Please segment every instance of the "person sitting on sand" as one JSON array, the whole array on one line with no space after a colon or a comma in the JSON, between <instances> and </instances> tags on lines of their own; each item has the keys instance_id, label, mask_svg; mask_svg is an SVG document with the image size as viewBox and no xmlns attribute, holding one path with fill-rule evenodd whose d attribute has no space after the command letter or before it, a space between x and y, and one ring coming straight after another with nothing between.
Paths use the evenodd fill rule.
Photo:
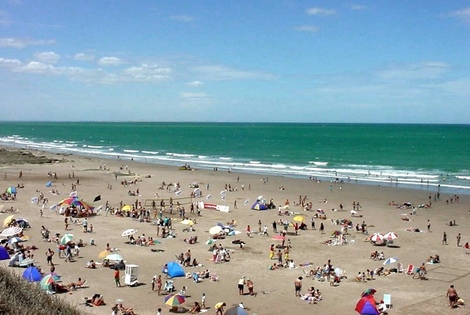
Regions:
<instances>
[{"instance_id":1,"label":"person sitting on sand","mask_svg":"<svg viewBox=\"0 0 470 315\"><path fill-rule=\"evenodd\" d=\"M96 262L95 264L94 260L91 260L87 263L86 268L92 269L96 269Z\"/></svg>"},{"instance_id":2,"label":"person sitting on sand","mask_svg":"<svg viewBox=\"0 0 470 315\"><path fill-rule=\"evenodd\" d=\"M434 258L433 256L433 263L440 263L440 258L438 254L435 254Z\"/></svg>"},{"instance_id":3,"label":"person sitting on sand","mask_svg":"<svg viewBox=\"0 0 470 315\"><path fill-rule=\"evenodd\" d=\"M120 311L121 311L123 315L136 315L132 308L127 308L122 305L122 303L118 303L118 307Z\"/></svg>"},{"instance_id":4,"label":"person sitting on sand","mask_svg":"<svg viewBox=\"0 0 470 315\"><path fill-rule=\"evenodd\" d=\"M90 303L95 306L103 306L107 304L104 301L103 296L99 294L95 294L90 300L87 300L87 303Z\"/></svg>"},{"instance_id":5,"label":"person sitting on sand","mask_svg":"<svg viewBox=\"0 0 470 315\"><path fill-rule=\"evenodd\" d=\"M373 251L372 253L371 251L370 258L371 259L376 260L378 259L378 255L379 255L378 251Z\"/></svg>"},{"instance_id":6,"label":"person sitting on sand","mask_svg":"<svg viewBox=\"0 0 470 315\"><path fill-rule=\"evenodd\" d=\"M200 312L201 312L201 308L200 304L196 301L193 303L195 303L191 310L188 312L191 314L196 314Z\"/></svg>"}]
</instances>

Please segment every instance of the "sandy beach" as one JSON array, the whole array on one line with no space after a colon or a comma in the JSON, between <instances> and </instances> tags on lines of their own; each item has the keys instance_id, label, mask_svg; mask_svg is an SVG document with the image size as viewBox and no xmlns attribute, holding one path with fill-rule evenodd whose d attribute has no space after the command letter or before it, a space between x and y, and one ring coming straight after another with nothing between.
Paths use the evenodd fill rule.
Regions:
<instances>
[{"instance_id":1,"label":"sandy beach","mask_svg":"<svg viewBox=\"0 0 470 315\"><path fill-rule=\"evenodd\" d=\"M335 183L310 180L235 173L224 170L180 170L176 167L139 163L129 160L102 160L94 158L31 151L34 155L48 157L39 164L34 164L36 158L8 150L0 153L0 189L21 184L25 188L17 188L17 200L2 201L3 210L13 207L15 218L26 218L32 227L23 231L29 238L23 245L36 245L39 249L34 251L35 264L48 271L45 252L50 248L56 251L58 245L42 240L41 226L45 226L52 235L70 233L87 244L71 262L66 262L56 254L53 260L64 283L75 281L80 277L87 280L87 287L55 296L69 301L88 314L110 314L115 300L122 298L124 306L133 308L137 314L155 314L158 307L162 308L162 314L170 314L170 306L164 304L164 297L151 290L152 276L161 274L164 265L189 250L202 266L183 268L186 273L208 270L218 275L219 281L204 279L198 283L183 277L173 278L177 291L187 286L185 308L191 308L195 301L200 302L202 293L206 295L207 314L215 314L214 304L224 301L228 307L243 302L251 314L261 315L294 313L355 314L354 308L364 289L375 288L377 303L386 294L391 294L393 306L388 314L470 314L467 305L450 310L446 292L452 283L461 297L468 301L470 255L466 255L463 245L470 240L470 195L460 195L457 203L454 196L441 194L438 201L433 198L437 191L400 189L392 186L359 185L352 182ZM167 206L163 216L172 217L175 238L157 238L155 224L105 213L106 201L112 208L140 203L150 209L152 222L154 214L150 202L154 199L159 210L161 198L168 204L170 198L186 203L194 189L189 186L197 182L203 197L192 199L230 207L229 213L201 208L200 216L189 211L189 204L184 204L187 218L197 220L193 232L183 232L185 228L177 211L170 215ZM137 264L139 285L135 287L115 287L112 269L104 267L89 270L85 265L92 259L101 263L100 254L108 244L124 257L126 264ZM288 256L295 262L295 268L269 269L277 261L268 259L270 244L281 244L274 237L272 222L292 221L296 214L303 215L308 229L294 233L294 227L289 226L287 236L292 246ZM84 233L81 223L72 224L65 230L64 217L48 208L68 196L73 190L85 201L96 207L102 206L102 212L87 219L94 232ZM440 263L426 264L427 280L416 279L404 273L393 273L363 282L354 281L357 274L380 267L395 268L397 263L383 266L384 261L370 259L370 253L376 250L384 252L385 258L395 257L405 268L410 264L419 266L431 256L440 255ZM212 262L212 252L206 243L211 237L208 231L219 222L225 224L236 221L235 230L242 233L215 241L230 251L230 262L217 263ZM315 266L322 266L329 261L347 277L332 287L328 281L319 282L308 275ZM333 246L324 243L337 239L330 236L342 227L336 221L350 219L353 225L366 223L368 235L351 228L344 237L347 244ZM303 277L302 293L312 286L322 292L322 300L313 305L295 296L294 282L299 276ZM158 240L158 244L146 246L126 244L127 238L120 235L125 229L137 229L135 237L144 234ZM391 246L376 246L365 240L375 233L395 232L398 237ZM237 284L241 276L252 279L256 296L239 295ZM251 210L251 206L260 195L267 200L273 199L276 209L261 211ZM97 293L102 294L107 305L96 307L85 306L83 300ZM162 183L180 183L181 193L159 189ZM407 202L414 206L432 203L430 208L417 208L414 216L412 208L400 210L397 206ZM49 200L40 216L42 205L30 202L41 193ZM298 204L300 195L312 204L312 211L306 211ZM314 219L316 230L311 229L311 218L320 212L320 208L327 219ZM268 237L259 232L259 221L268 228ZM361 204L356 216L352 217L353 202ZM287 199L290 205L279 216L278 207L286 204ZM196 236L197 244L184 243L184 239ZM245 242L244 248L231 242L237 239ZM253 232L249 238L245 232L248 224ZM9 268L20 275L24 268ZM1 223L11 213L1 213ZM444 231L449 245L442 245ZM459 247L456 238L460 232L461 238ZM90 246L90 239L94 239L96 246ZM44 185L49 181L53 182L51 188ZM229 185L232 190L221 194ZM123 185L123 180L136 183ZM101 201L92 202L99 194ZM9 261L2 261L1 265L6 267ZM138 191L137 197L128 193ZM319 231L323 222L324 232ZM455 220L456 226L448 225ZM51 194L52 189L60 194Z\"/></svg>"}]
</instances>

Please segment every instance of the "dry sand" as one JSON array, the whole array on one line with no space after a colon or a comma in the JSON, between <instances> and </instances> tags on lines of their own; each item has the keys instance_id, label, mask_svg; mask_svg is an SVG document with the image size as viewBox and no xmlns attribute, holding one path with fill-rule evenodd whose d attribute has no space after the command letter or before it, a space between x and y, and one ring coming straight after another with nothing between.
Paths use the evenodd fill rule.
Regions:
<instances>
[{"instance_id":1,"label":"dry sand","mask_svg":"<svg viewBox=\"0 0 470 315\"><path fill-rule=\"evenodd\" d=\"M456 246L456 234L462 233L461 245L470 240L469 223L470 196L462 195L459 203L445 204L452 196L444 195L428 209L419 209L410 221L402 221L402 214L412 210L401 210L388 204L393 200L398 203L410 202L414 205L428 203L428 195L435 191L398 189L394 187L365 186L352 183L336 184L299 179L272 177L264 184L261 175L240 174L223 171L181 171L174 167L138 163L127 160L108 160L34 152L61 161L43 164L32 164L33 159L21 161L29 164L15 164L17 153L0 152L0 181L3 188L23 183L25 187L18 190L18 201L3 203L6 208L11 206L20 210L14 216L28 219L33 227L25 232L30 238L26 244L40 247L35 253L36 263L47 270L45 253L48 248L56 249L56 245L42 241L40 230L42 224L52 232L64 234L64 217L48 210L50 206L69 195L72 184L80 180L77 190L81 198L91 203L95 196L101 195L102 200L93 205L103 205L107 200L112 207L119 207L119 203L130 204L137 200L152 199L158 191L160 198L176 197L174 193L157 189L162 182L180 182L183 196L189 196L192 190L188 185L193 182L201 182L203 195L212 194L211 203L225 204L219 194L228 183L238 191L227 193L225 203L231 207L229 213L203 209L192 234L184 231L177 214L173 215L176 239L160 239L161 244L148 247L142 247L125 244L126 238L120 236L125 229L134 228L148 236L155 235L155 226L130 219L101 214L90 218L94 233L84 233L80 225L72 225L71 233L87 242L92 238L96 240L97 246L86 246L81 250L80 257L70 264L55 256L56 267L66 284L80 277L87 280L89 286L67 294L55 295L77 305L86 314L110 314L113 302L117 299L125 300L124 305L133 308L137 314L155 314L157 307L161 307L164 314L169 314L170 306L164 305L163 298L150 290L152 276L160 274L164 264L175 259L175 255L190 249L193 254L204 266L184 268L187 273L207 269L219 274L219 282L204 281L196 284L191 279L175 278L176 289L186 286L188 296L185 306L192 306L194 301L200 301L203 291L206 295L207 314L215 314L214 305L222 300L229 306L243 302L254 313L261 315L293 313L302 314L313 312L320 314L355 314L354 308L363 290L373 288L377 290L376 299L380 300L385 292L392 295L393 307L388 314L469 314L467 307L450 310L445 295L447 289L452 283L464 299L468 300L470 255L465 255L465 249ZM325 235L316 230L300 231L300 236L289 235L293 245L290 255L297 265L312 261L314 266L325 264L329 258L334 266L346 270L347 277L337 287L305 277L304 271L308 272L311 268L286 269L270 271L269 245L273 244L271 222L293 218L286 216L279 217L277 210L261 211L250 210L250 206L260 194L268 200L273 198L276 205L284 204L285 199L291 200L290 211L304 213L310 228L310 219L314 213L304 211L291 203L306 195L315 208L324 209L328 219L324 221ZM405 267L409 264L419 265L431 255L440 254L441 264L427 265L429 280L418 280L403 274L393 274L363 283L353 281L357 272L382 266L382 262L372 260L368 257L373 250L383 250L386 257L397 257ZM329 246L322 244L338 226L332 224L330 219L352 219L354 224L364 221L369 225L369 233L395 231L399 237L395 242L396 248L376 247L365 241L365 235L351 231L348 240L355 240L354 244L339 246ZM127 263L139 265L139 279L143 284L137 287L115 287L113 280L113 271L108 268L85 269L87 261L97 258L108 242L124 257ZM232 250L231 262L214 265L210 260L211 254L204 242L209 239L209 228L219 222L227 222L232 220L237 222L237 230L244 232L248 224L256 231L260 220L269 227L270 236L253 235L250 239L243 233L216 242ZM324 300L312 306L294 296L294 280L300 276L304 277L303 293L311 286L321 290ZM243 275L252 279L258 296L239 296L237 288L238 278ZM115 181L114 174L127 165L130 171L141 179L137 184L125 187L119 183L123 178L132 179L135 176L120 176ZM96 293L103 294L107 306L87 307L82 304L84 297L89 297ZM31 203L31 198L39 195L37 190L42 191L49 200L43 218L39 214L40 206ZM349 213L353 201L360 202L362 218L352 218ZM199 243L192 245L184 244L183 239L191 235L198 236ZM242 250L231 242L237 238L244 240L247 246ZM141 196L131 197L127 192L139 188ZM330 210L338 207L341 202L348 211L338 212ZM448 246L441 245L444 230L448 235ZM420 228L423 233L405 231L410 227ZM48 172L58 173L57 181L48 177ZM60 196L49 195L51 189L59 190ZM53 187L45 188L45 182L53 180ZM452 228L447 224L454 219L458 225ZM432 224L430 233L426 228L428 218ZM104 163L109 170L99 170ZM152 253L152 248L165 250ZM232 208L236 199L239 208ZM23 269L11 268L20 274ZM210 192L204 188L210 183ZM0 219L6 218L7 214L1 214ZM17 178L21 170L24 177ZM75 178L68 178L73 171ZM321 221L316 220L317 229ZM188 214L191 219L196 215ZM244 205L246 199L251 201Z\"/></svg>"}]
</instances>

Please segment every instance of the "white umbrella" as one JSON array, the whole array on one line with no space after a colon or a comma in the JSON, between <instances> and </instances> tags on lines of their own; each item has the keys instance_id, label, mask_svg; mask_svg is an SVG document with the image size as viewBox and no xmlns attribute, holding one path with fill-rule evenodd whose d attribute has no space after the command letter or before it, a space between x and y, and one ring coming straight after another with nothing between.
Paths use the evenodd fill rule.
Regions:
<instances>
[{"instance_id":1,"label":"white umbrella","mask_svg":"<svg viewBox=\"0 0 470 315\"><path fill-rule=\"evenodd\" d=\"M213 235L217 234L223 231L222 227L220 226L214 226L210 228L209 231L210 234Z\"/></svg>"},{"instance_id":2,"label":"white umbrella","mask_svg":"<svg viewBox=\"0 0 470 315\"><path fill-rule=\"evenodd\" d=\"M7 237L16 235L22 232L22 228L15 226L13 227L11 227L4 229L0 235L3 236Z\"/></svg>"},{"instance_id":3,"label":"white umbrella","mask_svg":"<svg viewBox=\"0 0 470 315\"><path fill-rule=\"evenodd\" d=\"M350 213L352 214L356 214L359 213L355 210L350 210Z\"/></svg>"},{"instance_id":4,"label":"white umbrella","mask_svg":"<svg viewBox=\"0 0 470 315\"><path fill-rule=\"evenodd\" d=\"M220 193L220 195L225 195L227 191L228 190L222 190Z\"/></svg>"},{"instance_id":5,"label":"white umbrella","mask_svg":"<svg viewBox=\"0 0 470 315\"><path fill-rule=\"evenodd\" d=\"M244 205L247 205L249 203L249 199L247 199L244 201Z\"/></svg>"},{"instance_id":6,"label":"white umbrella","mask_svg":"<svg viewBox=\"0 0 470 315\"><path fill-rule=\"evenodd\" d=\"M370 237L371 241L376 242L380 242L384 240L384 235L383 235L380 233L375 233Z\"/></svg>"},{"instance_id":7,"label":"white umbrella","mask_svg":"<svg viewBox=\"0 0 470 315\"><path fill-rule=\"evenodd\" d=\"M211 194L208 194L206 197L207 201L208 200L211 198Z\"/></svg>"},{"instance_id":8,"label":"white umbrella","mask_svg":"<svg viewBox=\"0 0 470 315\"><path fill-rule=\"evenodd\" d=\"M179 190L175 191L176 196L177 195L179 195L183 192L180 190Z\"/></svg>"},{"instance_id":9,"label":"white umbrella","mask_svg":"<svg viewBox=\"0 0 470 315\"><path fill-rule=\"evenodd\" d=\"M60 244L64 245L72 241L74 236L71 234L64 234L61 239L60 242Z\"/></svg>"},{"instance_id":10,"label":"white umbrella","mask_svg":"<svg viewBox=\"0 0 470 315\"><path fill-rule=\"evenodd\" d=\"M383 262L383 265L387 265L395 263L399 260L397 259L399 258L391 257L387 259Z\"/></svg>"},{"instance_id":11,"label":"white umbrella","mask_svg":"<svg viewBox=\"0 0 470 315\"><path fill-rule=\"evenodd\" d=\"M105 259L109 260L118 261L124 260L124 259L121 255L117 254L113 253L115 254L110 254L105 257Z\"/></svg>"},{"instance_id":12,"label":"white umbrella","mask_svg":"<svg viewBox=\"0 0 470 315\"><path fill-rule=\"evenodd\" d=\"M136 229L128 229L124 231L121 235L122 236L129 236L134 234L138 232L137 231Z\"/></svg>"},{"instance_id":13,"label":"white umbrella","mask_svg":"<svg viewBox=\"0 0 470 315\"><path fill-rule=\"evenodd\" d=\"M257 197L257 200L262 200L263 198L263 196L261 195Z\"/></svg>"},{"instance_id":14,"label":"white umbrella","mask_svg":"<svg viewBox=\"0 0 470 315\"><path fill-rule=\"evenodd\" d=\"M30 265L34 263L34 259L30 258L25 258L27 259L24 259L20 262L19 263L20 266L26 266Z\"/></svg>"},{"instance_id":15,"label":"white umbrella","mask_svg":"<svg viewBox=\"0 0 470 315\"><path fill-rule=\"evenodd\" d=\"M390 241L395 239L399 237L398 236L395 232L389 232L385 234L384 237L385 239Z\"/></svg>"}]
</instances>

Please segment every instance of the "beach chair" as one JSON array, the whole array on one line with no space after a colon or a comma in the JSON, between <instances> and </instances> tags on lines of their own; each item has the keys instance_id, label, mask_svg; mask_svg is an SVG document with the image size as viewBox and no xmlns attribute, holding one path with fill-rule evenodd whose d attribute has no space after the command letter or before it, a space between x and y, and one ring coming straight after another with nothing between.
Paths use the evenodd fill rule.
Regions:
<instances>
[{"instance_id":1,"label":"beach chair","mask_svg":"<svg viewBox=\"0 0 470 315\"><path fill-rule=\"evenodd\" d=\"M413 275L415 270L414 265L410 264L410 266L409 264L406 270L406 275Z\"/></svg>"},{"instance_id":2,"label":"beach chair","mask_svg":"<svg viewBox=\"0 0 470 315\"><path fill-rule=\"evenodd\" d=\"M384 304L386 305L387 309L392 308L393 304L392 303L392 299L391 294L384 294L383 297Z\"/></svg>"},{"instance_id":3,"label":"beach chair","mask_svg":"<svg viewBox=\"0 0 470 315\"><path fill-rule=\"evenodd\" d=\"M403 265L402 263L397 263L397 271L398 273L402 273L404 272Z\"/></svg>"}]
</instances>

